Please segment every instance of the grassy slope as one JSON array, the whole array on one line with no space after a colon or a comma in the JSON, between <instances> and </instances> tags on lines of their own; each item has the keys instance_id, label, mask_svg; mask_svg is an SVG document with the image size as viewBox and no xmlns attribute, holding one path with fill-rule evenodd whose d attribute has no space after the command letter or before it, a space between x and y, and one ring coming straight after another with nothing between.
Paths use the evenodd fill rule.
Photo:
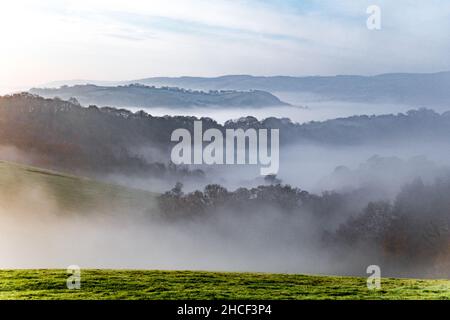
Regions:
<instances>
[{"instance_id":1,"label":"grassy slope","mask_svg":"<svg viewBox=\"0 0 450 320\"><path fill-rule=\"evenodd\" d=\"M365 278L273 274L255 273L233 273L178 271L126 271L104 270L84 270L81 274L81 290L66 290L66 283L67 275L64 270L2 270L0 274L0 299L403 299L450 299L450 280L382 279L382 290L367 290Z\"/></svg>"},{"instance_id":2,"label":"grassy slope","mask_svg":"<svg viewBox=\"0 0 450 320\"><path fill-rule=\"evenodd\" d=\"M149 192L96 181L91 179L79 177L33 167L16 164L8 162L0 161L0 190L4 195L8 193L12 196L16 195L18 190L22 189L26 186L46 188L46 195L51 197L66 211L75 211L79 213L88 212L90 209L98 211L99 205L104 208L107 203L109 208L139 209L144 211L148 205L150 200L155 197L154 193Z\"/></svg>"}]
</instances>

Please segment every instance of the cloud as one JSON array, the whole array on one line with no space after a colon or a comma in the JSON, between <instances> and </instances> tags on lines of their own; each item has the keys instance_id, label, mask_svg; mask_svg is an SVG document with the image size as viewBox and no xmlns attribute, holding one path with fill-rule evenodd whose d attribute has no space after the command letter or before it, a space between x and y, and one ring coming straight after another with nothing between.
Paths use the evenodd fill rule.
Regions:
<instances>
[{"instance_id":1,"label":"cloud","mask_svg":"<svg viewBox=\"0 0 450 320\"><path fill-rule=\"evenodd\" d=\"M208 0L154 0L146 2L135 0L86 0L40 1L19 0L2 2L0 13L0 32L6 48L0 54L0 83L19 85L71 78L86 78L112 80L140 78L155 75L180 75L185 74L210 76L234 73L249 73L261 75L285 74L294 75L323 74L373 74L389 72L430 72L450 69L449 50L450 4L443 0L434 0L418 3L410 0L392 1L312 1ZM382 12L382 30L369 32L366 27L366 7L372 4L380 5Z\"/></svg>"}]
</instances>

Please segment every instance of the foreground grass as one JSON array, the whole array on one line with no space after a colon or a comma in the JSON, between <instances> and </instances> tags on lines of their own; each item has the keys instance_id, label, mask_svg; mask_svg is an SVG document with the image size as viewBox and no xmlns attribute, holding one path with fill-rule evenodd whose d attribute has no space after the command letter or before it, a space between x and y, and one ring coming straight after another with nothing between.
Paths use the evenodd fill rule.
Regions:
<instances>
[{"instance_id":1,"label":"foreground grass","mask_svg":"<svg viewBox=\"0 0 450 320\"><path fill-rule=\"evenodd\" d=\"M0 270L0 299L450 299L450 280L429 280L397 279L383 278L381 290L367 290L366 278L350 277L317 276L253 273L232 273L181 271L136 271L114 270L83 270L81 276L81 290L70 290L66 288L67 275L65 270Z\"/></svg>"}]
</instances>

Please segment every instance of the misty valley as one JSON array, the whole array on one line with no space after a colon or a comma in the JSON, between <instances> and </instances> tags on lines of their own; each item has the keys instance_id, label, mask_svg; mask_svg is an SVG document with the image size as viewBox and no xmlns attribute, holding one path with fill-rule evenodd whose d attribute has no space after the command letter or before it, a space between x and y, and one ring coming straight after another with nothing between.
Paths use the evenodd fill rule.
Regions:
<instances>
[{"instance_id":1,"label":"misty valley","mask_svg":"<svg viewBox=\"0 0 450 320\"><path fill-rule=\"evenodd\" d=\"M450 0L411 1L257 0L63 0L5 0L0 3L0 297L3 312L11 305L15 316L29 310L35 318L43 303L6 302L2 300L68 300L46 303L48 315L67 314L68 307L95 318L90 308L131 318L133 311L160 319L243 318L291 319L309 310L315 315L348 307L345 317L358 314L353 306L371 307L384 314L385 300L450 300ZM381 304L339 303L329 300L384 300ZM401 304L401 314L423 307L421 303ZM134 300L124 303L103 303L98 300ZM438 308L429 304L431 316Z\"/></svg>"},{"instance_id":2,"label":"misty valley","mask_svg":"<svg viewBox=\"0 0 450 320\"><path fill-rule=\"evenodd\" d=\"M380 265L383 276L433 278L449 278L450 262L450 151L448 139L450 135L450 113L412 106L405 112L343 117L299 123L287 118L247 116L226 121L188 115L190 106L177 106L176 116L154 116L148 108L144 110L110 106L98 106L71 92L61 98L53 97L43 98L36 93L46 93L33 88L33 92L0 96L0 185L2 202L0 231L1 268L63 268L75 262L84 268L104 268L237 271L252 271L346 275L365 275L367 266ZM111 90L120 96L126 88L145 95L156 87L126 86L117 89L89 87L89 95L95 90ZM165 93L191 95L193 99L210 99L197 91L163 89L161 99L168 99ZM250 114L265 107L263 101L253 100L245 110ZM264 173L255 158L260 160L261 152L266 155L261 163L278 168ZM266 137L267 146L257 142L261 132L272 133ZM242 94L233 92L211 93L215 100L222 94ZM231 148L224 143L229 134ZM238 158L226 158L227 153Z\"/></svg>"}]
</instances>

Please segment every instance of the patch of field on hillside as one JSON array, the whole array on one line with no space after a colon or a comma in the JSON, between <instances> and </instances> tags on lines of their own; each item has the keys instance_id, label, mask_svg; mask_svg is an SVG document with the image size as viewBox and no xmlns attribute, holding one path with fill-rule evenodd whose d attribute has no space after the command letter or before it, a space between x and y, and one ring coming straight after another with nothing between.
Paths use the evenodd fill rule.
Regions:
<instances>
[{"instance_id":1,"label":"patch of field on hillside","mask_svg":"<svg viewBox=\"0 0 450 320\"><path fill-rule=\"evenodd\" d=\"M151 200L155 198L156 194L142 190L128 188L112 184L101 182L86 178L74 176L48 170L1 161L0 162L0 189L3 199L13 199L19 195L25 196L35 191L40 191L45 197L42 201L52 200L65 212L75 211L79 213L102 209L106 211L111 208L129 210L136 209L141 211L147 209ZM35 199L30 196L26 201L39 201L39 199Z\"/></svg>"},{"instance_id":2,"label":"patch of field on hillside","mask_svg":"<svg viewBox=\"0 0 450 320\"><path fill-rule=\"evenodd\" d=\"M299 299L450 299L450 280L423 280L382 278L380 290L368 290L366 283L366 278L354 277L319 276L257 273L235 273L184 271L141 271L119 270L81 270L81 288L69 290L66 286L66 282L68 275L65 270L1 270L0 275L0 299L164 299Z\"/></svg>"}]
</instances>

